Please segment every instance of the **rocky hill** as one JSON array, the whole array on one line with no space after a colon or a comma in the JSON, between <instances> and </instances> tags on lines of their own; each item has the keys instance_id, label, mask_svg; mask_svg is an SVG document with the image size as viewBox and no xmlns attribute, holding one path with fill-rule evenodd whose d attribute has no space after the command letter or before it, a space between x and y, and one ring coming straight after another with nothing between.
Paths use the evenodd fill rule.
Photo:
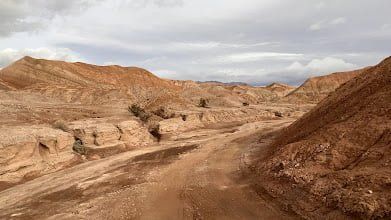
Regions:
<instances>
[{"instance_id":1,"label":"rocky hill","mask_svg":"<svg viewBox=\"0 0 391 220\"><path fill-rule=\"evenodd\" d=\"M136 102L152 102L156 99L161 99L161 96L170 96L172 100L178 101L179 97L175 94L181 89L167 80L161 79L144 69L133 67L107 66L99 66L82 63L69 63L61 61L55 61L39 59L35 59L30 57L25 57L0 71L0 79L8 85L20 90L28 90L66 101L67 102L78 102L86 104L96 104L125 101ZM180 104L185 100L179 100Z\"/></svg>"},{"instance_id":2,"label":"rocky hill","mask_svg":"<svg viewBox=\"0 0 391 220\"><path fill-rule=\"evenodd\" d=\"M258 163L258 174L264 179L263 188L285 205L308 219L340 219L344 217L369 219L376 218L389 218L391 214L391 94L391 56L378 65L358 72L363 72L349 81L332 93L316 107L282 132L273 145L275 149L270 155ZM345 76L338 75L339 79L334 82L341 82L348 78L357 74L357 72L352 72ZM319 85L313 80L309 80L306 85ZM296 199L299 195L302 200L299 204Z\"/></svg>"},{"instance_id":3,"label":"rocky hill","mask_svg":"<svg viewBox=\"0 0 391 220\"><path fill-rule=\"evenodd\" d=\"M318 102L325 98L328 94L334 91L341 85L346 82L355 77L359 74L366 70L367 68L357 70L344 72L338 72L327 75L316 77L310 78L306 80L303 84L296 89L289 93L285 98L285 100L293 101L312 102Z\"/></svg>"},{"instance_id":4,"label":"rocky hill","mask_svg":"<svg viewBox=\"0 0 391 220\"><path fill-rule=\"evenodd\" d=\"M264 103L277 103L281 95L281 91L274 88L258 87L243 85L233 85L162 79L143 69L135 67L107 66L99 66L77 62L73 63L24 57L0 71L0 120L1 124L30 124L51 123L58 119L69 120L79 120L84 118L129 115L128 106L135 104L152 111L165 107L177 111L187 110L197 108L201 98L207 100L208 106L214 108L239 107Z\"/></svg>"},{"instance_id":5,"label":"rocky hill","mask_svg":"<svg viewBox=\"0 0 391 220\"><path fill-rule=\"evenodd\" d=\"M275 101L285 90L289 86L281 85L267 88L261 87L254 87L246 85L234 85L212 82L179 81L162 79L143 69L135 67L107 66L99 66L77 62L73 63L40 59L36 59L31 57L24 57L0 71L0 89L7 90L14 88L17 90L27 91L31 94L35 94L69 103L94 104L119 104L140 103L144 106L150 108L155 108L161 105L167 105L179 107L193 106L198 104L200 98L208 99L211 106L240 106L244 103L255 104L267 101Z\"/></svg>"},{"instance_id":6,"label":"rocky hill","mask_svg":"<svg viewBox=\"0 0 391 220\"><path fill-rule=\"evenodd\" d=\"M266 90L267 89L272 92L277 94L279 97L283 97L287 95L295 89L295 87L286 84L278 83L273 83L267 86L266 85Z\"/></svg>"}]
</instances>

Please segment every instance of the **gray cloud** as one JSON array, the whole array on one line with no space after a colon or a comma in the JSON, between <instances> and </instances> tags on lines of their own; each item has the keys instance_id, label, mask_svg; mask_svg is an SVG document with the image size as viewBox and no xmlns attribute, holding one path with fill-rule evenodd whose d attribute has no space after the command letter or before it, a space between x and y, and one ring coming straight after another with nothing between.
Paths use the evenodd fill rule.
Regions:
<instances>
[{"instance_id":1,"label":"gray cloud","mask_svg":"<svg viewBox=\"0 0 391 220\"><path fill-rule=\"evenodd\" d=\"M56 15L64 15L69 13L80 12L84 9L100 1L101 0L58 0L54 1L38 0L2 0L0 3L0 38L17 32L25 32L38 30L42 28Z\"/></svg>"},{"instance_id":2,"label":"gray cloud","mask_svg":"<svg viewBox=\"0 0 391 220\"><path fill-rule=\"evenodd\" d=\"M4 22L0 21L2 28L7 23L15 28L3 29L3 36L7 35L0 44L0 49L13 48L22 51L24 47L31 48L67 48L86 60L99 64L112 63L129 66L140 66L151 70L161 76L178 79L240 81L266 83L273 81L287 82L296 84L309 76L317 75L375 64L391 52L391 28L389 9L391 4L389 0L367 1L363 0L327 1L315 0L283 1L263 0L247 0L243 1L231 0L136 0L66 1L36 1L41 2L39 7L33 6L25 0L18 0L13 4L5 4L10 9L8 15L0 10L0 16L5 18ZM12 34L18 32L36 30L32 33ZM32 44L19 48L27 42ZM368 13L372 16L362 16Z\"/></svg>"},{"instance_id":3,"label":"gray cloud","mask_svg":"<svg viewBox=\"0 0 391 220\"><path fill-rule=\"evenodd\" d=\"M66 48L58 48L54 49L48 48L26 48L21 50L17 50L9 48L7 49L0 50L0 68L7 65L12 62L16 61L24 56L31 56L36 58L51 59L55 60L72 61L70 62L77 61L82 61L82 59L76 54L72 51Z\"/></svg>"},{"instance_id":4,"label":"gray cloud","mask_svg":"<svg viewBox=\"0 0 391 220\"><path fill-rule=\"evenodd\" d=\"M171 7L182 6L184 2L182 1L184 0L131 0L129 1L123 1L126 3L131 6L136 7L146 7L151 4L160 7Z\"/></svg>"}]
</instances>

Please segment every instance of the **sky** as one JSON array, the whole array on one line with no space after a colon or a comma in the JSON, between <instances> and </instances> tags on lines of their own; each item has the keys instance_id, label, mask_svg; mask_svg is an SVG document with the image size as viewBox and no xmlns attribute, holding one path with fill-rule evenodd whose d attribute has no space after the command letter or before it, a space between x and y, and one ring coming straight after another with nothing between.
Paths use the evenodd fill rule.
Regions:
<instances>
[{"instance_id":1,"label":"sky","mask_svg":"<svg viewBox=\"0 0 391 220\"><path fill-rule=\"evenodd\" d=\"M0 0L0 69L26 55L34 57L74 62L78 61L101 65L109 65L136 66L144 68L163 78L196 80L203 81L215 80L225 82L239 81L254 84L264 85L274 82L281 82L296 85L309 77L340 71L350 70L376 64L391 54L391 1L386 0L212 0L32 0Z\"/></svg>"}]
</instances>

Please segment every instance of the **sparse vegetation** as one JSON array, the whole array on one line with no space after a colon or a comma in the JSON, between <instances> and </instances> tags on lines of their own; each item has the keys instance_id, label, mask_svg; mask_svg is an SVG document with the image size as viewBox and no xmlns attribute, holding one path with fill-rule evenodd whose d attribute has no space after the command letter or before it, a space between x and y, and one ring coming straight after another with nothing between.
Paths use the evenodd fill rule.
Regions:
<instances>
[{"instance_id":1,"label":"sparse vegetation","mask_svg":"<svg viewBox=\"0 0 391 220\"><path fill-rule=\"evenodd\" d=\"M147 111L138 105L136 104L132 104L129 108L128 106L128 111L145 123L145 125L148 129L149 133L153 136L154 136L159 142L161 138L161 135L159 131L160 130L159 121L175 117L175 113L169 113L165 107L161 107L154 111L150 112Z\"/></svg>"},{"instance_id":2,"label":"sparse vegetation","mask_svg":"<svg viewBox=\"0 0 391 220\"><path fill-rule=\"evenodd\" d=\"M129 108L128 106L128 111L132 113L134 116L138 117L141 121L145 122L149 121L148 120L151 116L151 114L146 112L145 110L138 105L136 104L132 104Z\"/></svg>"},{"instance_id":3,"label":"sparse vegetation","mask_svg":"<svg viewBox=\"0 0 391 220\"><path fill-rule=\"evenodd\" d=\"M208 106L209 100L204 98L200 98L198 106L203 108L207 108Z\"/></svg>"},{"instance_id":4,"label":"sparse vegetation","mask_svg":"<svg viewBox=\"0 0 391 220\"><path fill-rule=\"evenodd\" d=\"M155 137L157 140L158 141L162 140L161 139L161 135L162 136L159 131L160 130L160 126L158 124L154 126L152 126L148 129L151 135Z\"/></svg>"},{"instance_id":5,"label":"sparse vegetation","mask_svg":"<svg viewBox=\"0 0 391 220\"><path fill-rule=\"evenodd\" d=\"M69 132L70 130L70 129L66 123L66 122L62 120L58 120L54 122L52 126L53 128L58 129L59 129L65 132Z\"/></svg>"},{"instance_id":6,"label":"sparse vegetation","mask_svg":"<svg viewBox=\"0 0 391 220\"><path fill-rule=\"evenodd\" d=\"M155 115L160 117L164 119L168 119L173 118L175 117L175 113L171 112L164 107L161 107L156 110L152 112Z\"/></svg>"},{"instance_id":7,"label":"sparse vegetation","mask_svg":"<svg viewBox=\"0 0 391 220\"><path fill-rule=\"evenodd\" d=\"M180 115L183 121L186 121L188 116L183 114Z\"/></svg>"},{"instance_id":8,"label":"sparse vegetation","mask_svg":"<svg viewBox=\"0 0 391 220\"><path fill-rule=\"evenodd\" d=\"M83 143L80 139L76 139L73 145L73 151L81 155L86 155L86 149Z\"/></svg>"}]
</instances>

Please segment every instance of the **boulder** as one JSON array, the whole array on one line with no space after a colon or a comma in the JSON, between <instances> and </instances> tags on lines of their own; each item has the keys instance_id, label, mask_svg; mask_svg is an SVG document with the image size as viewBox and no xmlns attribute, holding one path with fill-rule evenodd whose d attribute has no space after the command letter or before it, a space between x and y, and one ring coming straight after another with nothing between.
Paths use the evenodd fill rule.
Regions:
<instances>
[{"instance_id":1,"label":"boulder","mask_svg":"<svg viewBox=\"0 0 391 220\"><path fill-rule=\"evenodd\" d=\"M87 146L92 145L101 146L114 143L119 141L120 137L120 133L117 127L113 124L104 122L97 120L80 120L82 121L77 121L69 123L69 127L71 131L76 138L81 140L84 145Z\"/></svg>"},{"instance_id":2,"label":"boulder","mask_svg":"<svg viewBox=\"0 0 391 220\"><path fill-rule=\"evenodd\" d=\"M154 138L152 136L148 131L147 128L143 127L139 122L135 121L124 121L120 123L119 123L117 127L118 127L120 134L120 140L124 142L125 143L127 147L139 147L144 146L150 144L154 142Z\"/></svg>"}]
</instances>

